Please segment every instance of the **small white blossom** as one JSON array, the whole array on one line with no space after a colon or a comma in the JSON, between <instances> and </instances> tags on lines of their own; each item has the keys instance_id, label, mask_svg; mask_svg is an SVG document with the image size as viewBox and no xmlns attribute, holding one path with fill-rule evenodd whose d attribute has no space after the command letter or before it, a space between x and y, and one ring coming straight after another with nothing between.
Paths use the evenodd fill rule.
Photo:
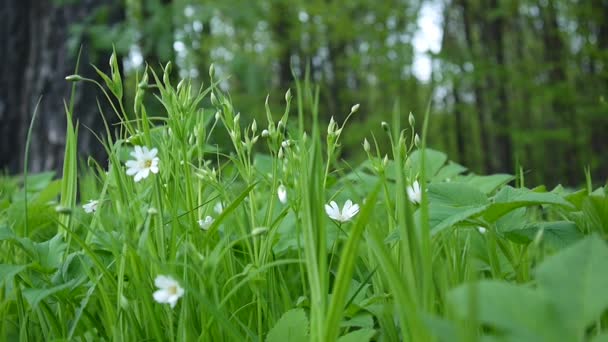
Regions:
<instances>
[{"instance_id":1,"label":"small white blossom","mask_svg":"<svg viewBox=\"0 0 608 342\"><path fill-rule=\"evenodd\" d=\"M418 181L416 181L410 185L407 189L407 193L408 197L412 203L417 204L421 203L421 194L422 196L420 185Z\"/></svg>"},{"instance_id":2,"label":"small white blossom","mask_svg":"<svg viewBox=\"0 0 608 342\"><path fill-rule=\"evenodd\" d=\"M484 234L488 231L487 230L485 227L479 226L478 225L477 229L479 233Z\"/></svg>"},{"instance_id":3,"label":"small white blossom","mask_svg":"<svg viewBox=\"0 0 608 342\"><path fill-rule=\"evenodd\" d=\"M170 304L171 308L174 308L179 298L183 296L184 290L176 280L169 276L158 275L155 280L155 286L160 289L153 293L153 297L156 302L163 304L167 303Z\"/></svg>"},{"instance_id":4,"label":"small white blossom","mask_svg":"<svg viewBox=\"0 0 608 342\"><path fill-rule=\"evenodd\" d=\"M221 202L217 202L214 207L214 213L215 211L218 215L222 213L223 211L223 206Z\"/></svg>"},{"instance_id":5,"label":"small white blossom","mask_svg":"<svg viewBox=\"0 0 608 342\"><path fill-rule=\"evenodd\" d=\"M277 191L279 200L282 204L286 204L287 202L287 191L286 187L282 184L278 187Z\"/></svg>"},{"instance_id":6,"label":"small white blossom","mask_svg":"<svg viewBox=\"0 0 608 342\"><path fill-rule=\"evenodd\" d=\"M205 219L198 220L198 223L201 229L204 230L208 230L209 228L212 224L214 220L211 216L206 216Z\"/></svg>"},{"instance_id":7,"label":"small white blossom","mask_svg":"<svg viewBox=\"0 0 608 342\"><path fill-rule=\"evenodd\" d=\"M98 200L88 200L90 201L86 204L85 204L82 206L85 212L88 213L92 213L96 211L98 206L99 202Z\"/></svg>"},{"instance_id":8,"label":"small white blossom","mask_svg":"<svg viewBox=\"0 0 608 342\"><path fill-rule=\"evenodd\" d=\"M351 220L359 211L359 204L353 204L351 200L347 200L341 210L335 201L331 201L330 203L325 205L325 209L327 214L331 219L342 222L346 222Z\"/></svg>"},{"instance_id":9,"label":"small white blossom","mask_svg":"<svg viewBox=\"0 0 608 342\"><path fill-rule=\"evenodd\" d=\"M150 151L147 147L135 146L133 151L130 155L136 159L134 160L130 160L126 162L127 169L126 173L130 176L134 176L134 181L138 182L143 179L148 177L151 172L155 174L159 172L159 158L156 156L158 152L157 148L152 148Z\"/></svg>"}]
</instances>

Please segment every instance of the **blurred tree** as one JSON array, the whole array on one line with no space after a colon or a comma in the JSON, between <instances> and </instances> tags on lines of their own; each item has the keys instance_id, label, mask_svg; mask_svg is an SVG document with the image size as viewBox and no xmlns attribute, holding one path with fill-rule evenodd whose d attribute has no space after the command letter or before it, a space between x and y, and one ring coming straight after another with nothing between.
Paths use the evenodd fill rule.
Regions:
<instances>
[{"instance_id":1,"label":"blurred tree","mask_svg":"<svg viewBox=\"0 0 608 342\"><path fill-rule=\"evenodd\" d=\"M114 2L89 0L81 1L8 1L0 2L0 17L4 18L0 24L0 58L3 70L0 77L0 167L13 172L20 172L23 167L24 146L30 121L39 98L38 118L33 130L29 164L32 171L59 170L63 161L65 126L64 100L67 101L70 94L71 84L65 81L65 76L73 74L76 63L76 53L81 44L85 47L81 59L81 75L95 77L87 63L96 63L103 71L107 66L108 50L95 49L89 40L78 28L100 21L106 24L118 18L110 5ZM99 90L89 86L79 87L75 101L75 118L81 122L80 139L80 150L98 156L102 153L102 147L82 125L97 131L101 126L96 99Z\"/></svg>"}]
</instances>

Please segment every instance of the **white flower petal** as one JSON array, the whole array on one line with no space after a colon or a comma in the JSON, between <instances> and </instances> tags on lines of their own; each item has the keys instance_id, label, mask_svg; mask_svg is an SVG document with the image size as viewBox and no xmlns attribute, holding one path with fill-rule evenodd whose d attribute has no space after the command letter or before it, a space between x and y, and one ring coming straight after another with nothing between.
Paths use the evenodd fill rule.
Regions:
<instances>
[{"instance_id":1,"label":"white flower petal","mask_svg":"<svg viewBox=\"0 0 608 342\"><path fill-rule=\"evenodd\" d=\"M167 303L168 300L170 296L167 290L165 289L161 289L159 290L158 290L153 293L153 297L155 301L162 304Z\"/></svg>"},{"instance_id":2,"label":"white flower petal","mask_svg":"<svg viewBox=\"0 0 608 342\"><path fill-rule=\"evenodd\" d=\"M137 170L139 171L135 174L134 179L135 182L139 182L142 178L143 180L143 172L141 170Z\"/></svg>"},{"instance_id":3,"label":"white flower petal","mask_svg":"<svg viewBox=\"0 0 608 342\"><path fill-rule=\"evenodd\" d=\"M175 284L177 282L171 277L162 275L158 275L155 279L154 283L156 287L161 288L167 288Z\"/></svg>"},{"instance_id":4,"label":"white flower petal","mask_svg":"<svg viewBox=\"0 0 608 342\"><path fill-rule=\"evenodd\" d=\"M284 204L288 203L287 202L287 190L285 186L281 184L278 188L277 191L278 197L280 202Z\"/></svg>"},{"instance_id":5,"label":"white flower petal","mask_svg":"<svg viewBox=\"0 0 608 342\"><path fill-rule=\"evenodd\" d=\"M142 155L144 154L142 148L142 147L137 145L137 146L134 147L134 151L135 155L133 156L137 159L139 159L144 156Z\"/></svg>"}]
</instances>

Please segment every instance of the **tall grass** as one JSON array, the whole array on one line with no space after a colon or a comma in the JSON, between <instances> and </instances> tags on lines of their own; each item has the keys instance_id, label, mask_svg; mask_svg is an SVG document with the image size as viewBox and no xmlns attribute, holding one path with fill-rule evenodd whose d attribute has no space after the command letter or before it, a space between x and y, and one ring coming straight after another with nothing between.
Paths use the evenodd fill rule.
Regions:
<instances>
[{"instance_id":1,"label":"tall grass","mask_svg":"<svg viewBox=\"0 0 608 342\"><path fill-rule=\"evenodd\" d=\"M147 70L138 81L132 112L124 102L122 81L113 55L111 75L101 75L109 94L98 82L75 75L67 78L99 86L112 106L122 125L109 128L101 140L108 154L108 169L93 162L76 169L77 126L72 120L72 108L66 107L67 130L64 174L59 182L46 175L3 179L0 195L0 275L0 334L3 340L232 341L383 341L476 340L493 335L515 340L558 337L521 331L508 320L518 318L504 314L505 326L492 320L499 314L484 306L488 299L501 308L501 292L492 297L479 279L493 279L517 296L528 296L535 283L535 268L563 248L570 250L587 233L605 237L608 207L604 189L573 191L560 188L550 191L507 186L515 178L509 175L480 176L467 173L465 167L446 160L445 154L426 148L427 111L422 132L415 132L413 121L402 127L400 108L396 105L392 119L382 125L392 144L389 152L364 142L369 159L355 168L340 159L340 136L349 132L346 123L319 123L318 115L319 90L306 78L296 82L294 108L292 90L285 92L285 111L278 117L266 104L267 123L250 122L236 110L228 95L219 89L211 67L209 87L194 89L187 79L174 86L170 82L171 66L166 65L161 76ZM159 170L137 182L125 172L135 146L158 148ZM174 278L185 291L174 307L154 300L155 280L160 274ZM571 328L580 340L604 334L606 302L591 314L594 325ZM360 212L344 222L329 218L324 205L335 200L340 207L348 199L360 206ZM147 113L144 97L154 97L163 105L164 113ZM216 134L227 134L232 146L215 146ZM96 211L87 214L82 207L89 199L98 201ZM607 246L584 240L602 255ZM420 183L420 201L407 194ZM350 116L368 109L352 106ZM277 196L279 189L286 190L286 199Z\"/></svg>"}]
</instances>

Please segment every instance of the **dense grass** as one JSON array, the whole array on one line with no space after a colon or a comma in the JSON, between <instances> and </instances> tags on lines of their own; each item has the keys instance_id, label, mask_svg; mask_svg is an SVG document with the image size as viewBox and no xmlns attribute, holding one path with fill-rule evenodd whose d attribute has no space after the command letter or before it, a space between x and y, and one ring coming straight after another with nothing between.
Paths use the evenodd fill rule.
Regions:
<instances>
[{"instance_id":1,"label":"dense grass","mask_svg":"<svg viewBox=\"0 0 608 342\"><path fill-rule=\"evenodd\" d=\"M457 340L566 341L607 340L608 276L604 263L608 260L608 201L605 188L576 190L565 189L525 188L523 174L482 176L468 173L465 167L447 160L445 154L425 147L425 132L413 132L413 121L401 128L399 108L383 127L392 143L391 151L378 151L371 136L362 145L369 159L359 166L340 160L340 137L349 132L347 123L320 124L316 110L319 92L305 80L285 95L285 111L280 116L267 111L267 124L249 122L234 109L229 97L216 88L212 69L210 88L194 90L186 80L172 87L167 66L164 75L144 74L128 115L122 99L122 82L117 68L104 79L110 92L106 96L123 122L120 127L108 127L102 140L110 158L107 170L91 161L77 170L76 142L78 125L72 123L71 108L67 108L67 143L63 176L56 181L52 173L3 178L0 184L0 318L0 340L234 341L397 341ZM340 208L349 199L358 206L348 216L329 218L325 205L334 200ZM154 93L167 113L147 113L142 100ZM213 146L213 134L227 131L233 146ZM139 147L157 148L157 155L147 155ZM150 169L145 178L136 175L144 169ZM86 81L76 75L69 80Z\"/></svg>"}]
</instances>

